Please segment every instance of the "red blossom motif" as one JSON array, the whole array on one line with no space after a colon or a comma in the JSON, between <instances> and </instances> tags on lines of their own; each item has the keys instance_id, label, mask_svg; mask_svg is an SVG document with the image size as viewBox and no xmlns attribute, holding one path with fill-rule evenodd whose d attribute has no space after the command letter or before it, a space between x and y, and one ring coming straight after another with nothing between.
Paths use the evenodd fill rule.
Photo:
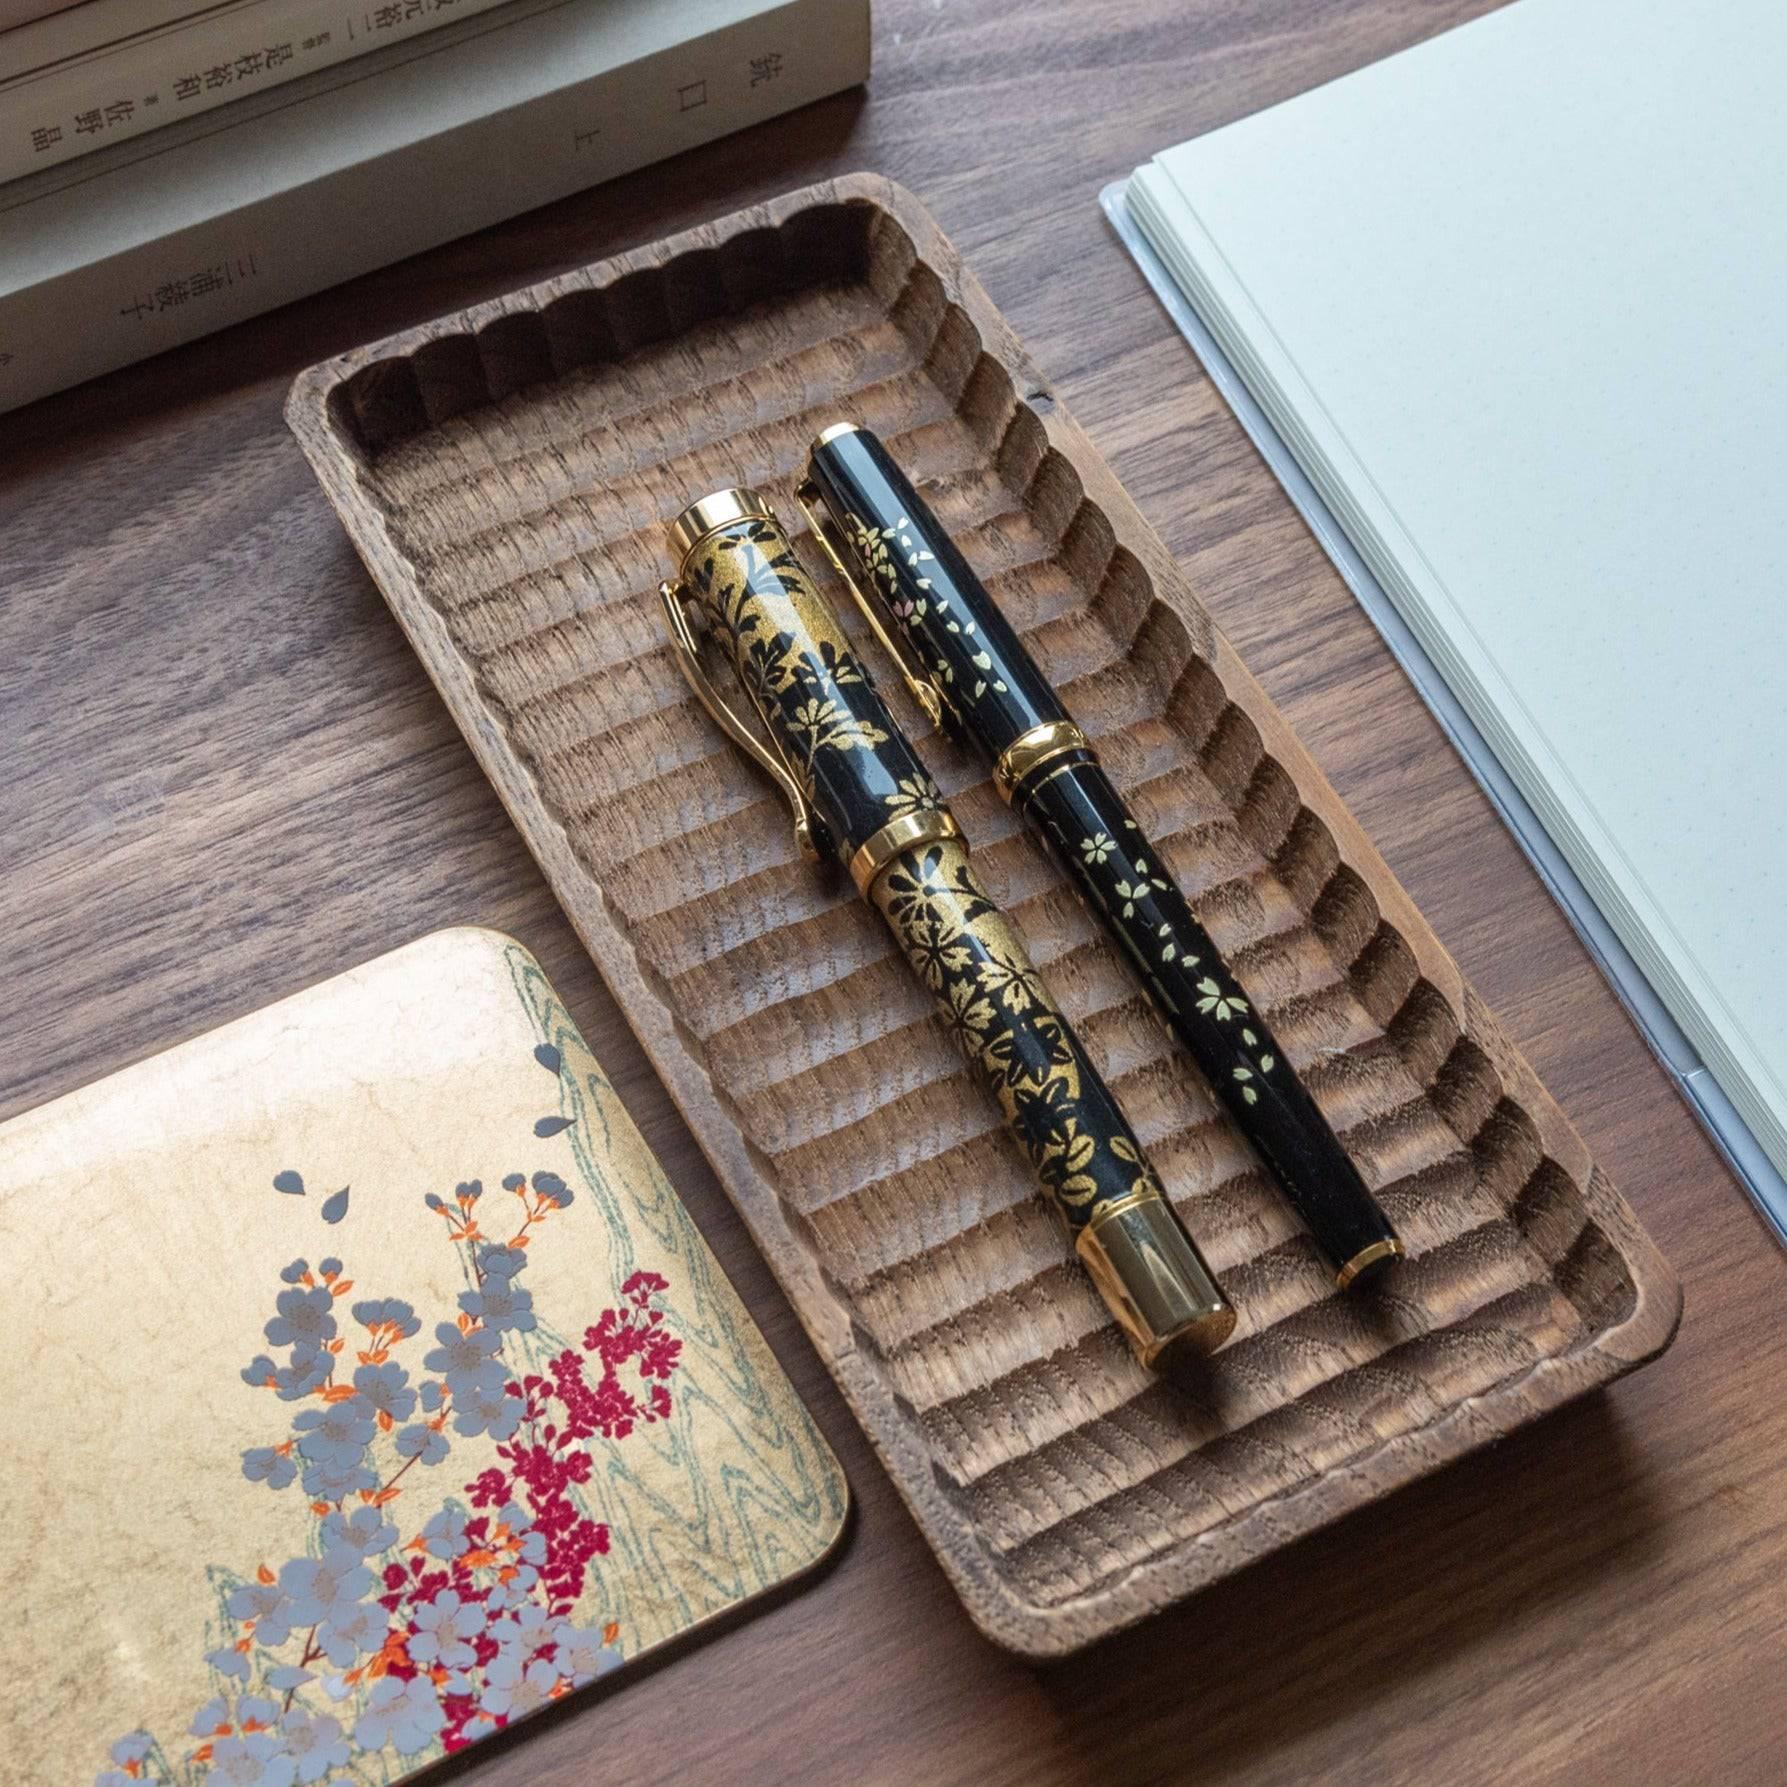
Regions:
<instances>
[{"instance_id":1,"label":"red blossom motif","mask_svg":"<svg viewBox=\"0 0 1787 1787\"><path fill-rule=\"evenodd\" d=\"M585 1335L584 1350L601 1361L601 1378L591 1385L583 1356L568 1348L549 1361L546 1375L529 1374L506 1389L526 1402L526 1415L513 1440L495 1449L507 1468L489 1467L464 1488L476 1515L465 1523L466 1551L445 1564L421 1550L406 1565L387 1565L381 1603L393 1616L393 1636L381 1661L386 1672L405 1680L419 1673L404 1648L419 1628L414 1611L450 1586L466 1603L485 1603L497 1581L511 1579L522 1540L497 1522L497 1511L512 1502L524 1505L545 1545L533 1600L553 1616L570 1614L583 1590L591 1560L610 1551L610 1529L580 1512L570 1492L590 1479L593 1463L583 1443L595 1436L618 1440L669 1415L673 1404L666 1381L678 1366L682 1342L665 1332L663 1315L649 1300L669 1287L660 1275L638 1271L622 1285L623 1308L606 1310ZM465 1747L481 1733L465 1729L479 1709L475 1697L442 1693L441 1705L448 1721L440 1736L449 1754ZM487 1635L474 1639L479 1670L495 1657L498 1647ZM621 1370L636 1360L637 1388L629 1389L621 1380Z\"/></svg>"}]
</instances>

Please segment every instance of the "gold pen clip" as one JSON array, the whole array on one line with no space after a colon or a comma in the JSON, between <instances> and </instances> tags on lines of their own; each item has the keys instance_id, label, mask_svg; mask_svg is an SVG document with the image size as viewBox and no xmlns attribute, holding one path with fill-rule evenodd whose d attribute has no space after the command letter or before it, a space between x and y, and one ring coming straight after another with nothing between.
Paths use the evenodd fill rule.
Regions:
<instances>
[{"instance_id":1,"label":"gold pen clip","mask_svg":"<svg viewBox=\"0 0 1787 1787\"><path fill-rule=\"evenodd\" d=\"M880 612L849 567L856 560L853 551L838 534L817 485L809 478L796 489L796 500L823 552L850 592L878 642L898 666L909 691L934 727L943 725L944 705L940 690L929 677L911 645L883 623Z\"/></svg>"},{"instance_id":2,"label":"gold pen clip","mask_svg":"<svg viewBox=\"0 0 1787 1787\"><path fill-rule=\"evenodd\" d=\"M765 743L717 692L700 660L698 644L684 604L685 591L679 581L664 580L659 587L678 668L698 700L716 724L768 774L782 792L792 811L795 837L804 856L816 862L822 855L823 826L792 769L770 744Z\"/></svg>"}]
</instances>

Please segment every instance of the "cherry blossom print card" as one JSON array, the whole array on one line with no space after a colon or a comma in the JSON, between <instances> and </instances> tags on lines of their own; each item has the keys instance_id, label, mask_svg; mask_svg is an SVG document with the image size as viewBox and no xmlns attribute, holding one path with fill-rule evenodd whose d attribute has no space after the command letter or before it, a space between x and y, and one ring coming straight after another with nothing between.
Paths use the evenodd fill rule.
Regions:
<instances>
[{"instance_id":1,"label":"cherry blossom print card","mask_svg":"<svg viewBox=\"0 0 1787 1787\"><path fill-rule=\"evenodd\" d=\"M397 1782L812 1568L838 1541L848 1502L841 1470L531 955L494 932L446 930L0 1127L0 1304L12 1342L0 1355L0 1403L6 1414L0 1559L11 1612L0 1640L0 1775L18 1783L262 1787Z\"/></svg>"}]
</instances>

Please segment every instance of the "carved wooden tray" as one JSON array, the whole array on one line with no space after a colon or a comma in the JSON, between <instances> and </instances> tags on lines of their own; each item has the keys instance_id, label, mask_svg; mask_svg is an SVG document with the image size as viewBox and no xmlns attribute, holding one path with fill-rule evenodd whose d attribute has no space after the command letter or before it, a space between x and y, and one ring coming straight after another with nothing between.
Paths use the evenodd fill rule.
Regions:
<instances>
[{"instance_id":1,"label":"carved wooden tray","mask_svg":"<svg viewBox=\"0 0 1787 1787\"><path fill-rule=\"evenodd\" d=\"M921 205L889 182L861 175L806 191L339 357L300 376L287 411L323 485L976 1621L997 1642L1037 1657L1079 1647L1658 1354L1680 1314L1675 1276L1207 615L1154 535ZM1117 1088L1181 1210L1238 1305L1241 1326L1195 1396L1175 1392L1136 1366L892 945L846 883L803 864L774 792L690 698L668 651L654 586L673 569L662 525L696 495L733 483L765 489L795 523L792 487L813 433L845 417L887 436L1066 695L1411 1247L1381 1296L1338 1295L1309 1241L1104 940L968 758L925 730L894 675L882 683L952 797L982 869Z\"/></svg>"}]
</instances>

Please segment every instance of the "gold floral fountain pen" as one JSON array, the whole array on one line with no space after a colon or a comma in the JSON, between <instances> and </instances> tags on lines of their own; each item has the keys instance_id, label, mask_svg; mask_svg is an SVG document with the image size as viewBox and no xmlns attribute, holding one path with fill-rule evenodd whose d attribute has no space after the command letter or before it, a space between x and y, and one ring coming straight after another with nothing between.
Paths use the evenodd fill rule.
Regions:
<instances>
[{"instance_id":1,"label":"gold floral fountain pen","mask_svg":"<svg viewBox=\"0 0 1787 1787\"><path fill-rule=\"evenodd\" d=\"M1237 980L1059 696L975 573L878 437L849 423L827 428L813 444L800 498L820 542L927 712L982 751L1003 797L1038 831L1088 907L1128 954L1150 996L1250 1142L1276 1175L1345 1289L1403 1254L1403 1244L1251 999Z\"/></svg>"},{"instance_id":2,"label":"gold floral fountain pen","mask_svg":"<svg viewBox=\"0 0 1787 1787\"><path fill-rule=\"evenodd\" d=\"M669 537L681 571L660 589L679 667L712 719L773 778L790 803L804 852L844 863L861 896L879 912L1015 1136L1074 1239L1075 1249L1142 1362L1166 1374L1219 1346L1232 1331L1236 1315L1173 1210L1110 1090L1040 980L1018 936L978 882L960 830L762 496L734 488L703 497L672 522ZM720 696L701 663L690 607L723 646L768 733L768 743Z\"/></svg>"}]
</instances>

